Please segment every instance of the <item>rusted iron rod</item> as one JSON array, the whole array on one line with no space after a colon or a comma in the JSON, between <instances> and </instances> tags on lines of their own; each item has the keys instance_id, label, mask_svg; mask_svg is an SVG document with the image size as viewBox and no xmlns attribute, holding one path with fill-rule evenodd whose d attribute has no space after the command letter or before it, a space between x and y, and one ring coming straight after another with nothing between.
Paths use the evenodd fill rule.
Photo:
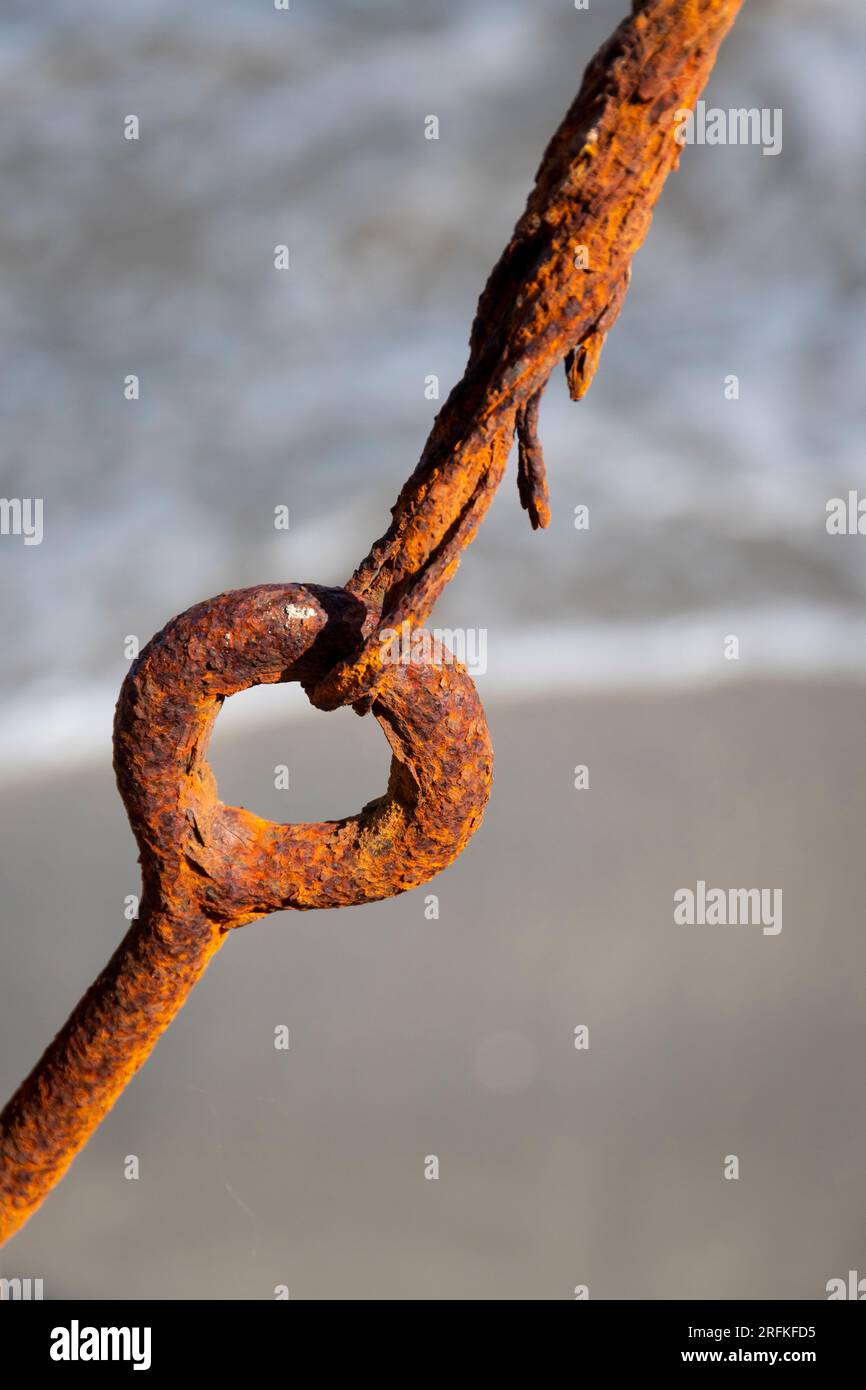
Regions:
<instances>
[{"instance_id":1,"label":"rusted iron rod","mask_svg":"<svg viewBox=\"0 0 866 1390\"><path fill-rule=\"evenodd\" d=\"M154 1047L225 938L216 925L199 916L180 919L144 901L140 915L109 962L76 1007L67 1022L5 1108L0 1123L0 1244L16 1232L48 1195Z\"/></svg>"},{"instance_id":2,"label":"rusted iron rod","mask_svg":"<svg viewBox=\"0 0 866 1390\"><path fill-rule=\"evenodd\" d=\"M481 821L492 777L492 750L482 707L462 666L413 654L408 664L387 664L380 629L423 622L477 529L503 473L515 431L519 442L518 487L533 527L547 525L549 508L537 427L540 396L557 361L564 361L573 397L584 395L626 291L631 259L644 237L664 179L679 159L672 114L696 101L743 0L645 0L619 28L590 66L577 99L547 149L529 203L478 304L466 373L437 418L421 460L397 500L391 526L343 589L276 584L220 595L175 618L145 649L122 685L115 723L115 766L119 788L139 845L143 884L141 916L42 1058L0 1115L0 1243L21 1227L61 1177L164 1031L230 930L277 910L343 906L384 898L425 882L458 855ZM279 826L220 801L205 751L222 701L251 685L298 680L320 707L372 708L393 750L388 792L345 821Z\"/></svg>"}]
</instances>

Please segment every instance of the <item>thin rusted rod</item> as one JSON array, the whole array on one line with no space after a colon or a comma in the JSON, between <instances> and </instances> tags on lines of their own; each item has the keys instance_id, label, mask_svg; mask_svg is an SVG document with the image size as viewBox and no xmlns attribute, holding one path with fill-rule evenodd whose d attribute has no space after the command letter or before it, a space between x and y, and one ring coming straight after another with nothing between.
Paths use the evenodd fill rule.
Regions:
<instances>
[{"instance_id":1,"label":"thin rusted rod","mask_svg":"<svg viewBox=\"0 0 866 1390\"><path fill-rule=\"evenodd\" d=\"M9 1102L0 1118L0 1244L16 1233L68 1170L73 1160L155 1046L226 937L215 924L199 916L182 919L143 903L140 915L101 974L91 986L33 1070Z\"/></svg>"}]
</instances>

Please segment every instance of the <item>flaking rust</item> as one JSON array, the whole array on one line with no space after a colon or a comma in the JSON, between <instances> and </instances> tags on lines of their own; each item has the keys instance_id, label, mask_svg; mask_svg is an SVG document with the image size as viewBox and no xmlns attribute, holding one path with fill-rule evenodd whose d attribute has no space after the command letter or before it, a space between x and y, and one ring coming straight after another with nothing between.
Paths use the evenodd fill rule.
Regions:
<instances>
[{"instance_id":1,"label":"flaking rust","mask_svg":"<svg viewBox=\"0 0 866 1390\"><path fill-rule=\"evenodd\" d=\"M385 665L382 630L423 623L485 514L518 434L518 494L534 528L547 526L551 514L537 422L541 396L555 364L564 361L572 397L584 396L625 295L632 256L644 239L656 199L680 152L673 135L673 115L696 101L743 0L645 0L619 28L590 65L580 92L544 156L529 203L478 304L466 373L438 416L421 459L395 505L392 525L343 589L276 584L220 595L175 618L146 648L123 684L115 721L115 766L120 790L139 846L143 888L140 916L66 1024L0 1115L0 1243L21 1227L60 1178L150 1052L231 930L277 910L348 906L392 896L424 883L456 858L480 822L491 786L492 750L483 710L467 672L451 661ZM220 801L206 754L213 725L224 699L255 684L298 680L319 707L373 709L393 752L386 793L344 821L280 826Z\"/></svg>"}]
</instances>

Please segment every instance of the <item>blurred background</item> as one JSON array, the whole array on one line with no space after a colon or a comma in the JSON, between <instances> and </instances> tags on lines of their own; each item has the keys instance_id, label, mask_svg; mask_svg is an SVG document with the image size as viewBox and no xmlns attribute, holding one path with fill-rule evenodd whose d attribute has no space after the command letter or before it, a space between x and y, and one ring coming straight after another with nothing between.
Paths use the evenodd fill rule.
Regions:
<instances>
[{"instance_id":1,"label":"blurred background","mask_svg":"<svg viewBox=\"0 0 866 1390\"><path fill-rule=\"evenodd\" d=\"M826 501L866 487L864 408L866 17L858 0L748 0L704 96L712 106L782 108L784 148L689 147L665 191L589 397L575 406L557 375L541 407L554 522L532 535L509 475L433 621L487 633L487 671L478 677L496 748L496 782L485 824L457 864L428 887L383 905L270 919L238 932L57 1192L0 1256L0 1276L44 1278L46 1297L221 1298L426 1299L608 1298L823 1298L827 1279L866 1269L863 1069L866 537L827 535ZM630 5L566 0L294 0L287 14L267 0L94 0L38 6L7 0L0 46L2 496L44 498L44 543L0 537L0 1101L14 1089L117 944L139 871L111 771L111 719L130 634L143 643L175 613L225 588L280 580L341 584L379 535L449 387L462 375L475 302L522 209L540 158L593 53ZM385 789L389 752L373 720L312 712L297 687L236 696L220 717L212 754L223 797L283 821L338 817ZM784 930L674 926L672 893L701 879L715 885L783 889ZM275 765L290 766L290 791L274 790ZM291 270L274 270L275 245L290 247ZM123 138L127 115L139 116L140 139ZM277 1026L290 1028L290 1050L274 1050ZM279 504L290 507L289 531L273 528Z\"/></svg>"}]
</instances>

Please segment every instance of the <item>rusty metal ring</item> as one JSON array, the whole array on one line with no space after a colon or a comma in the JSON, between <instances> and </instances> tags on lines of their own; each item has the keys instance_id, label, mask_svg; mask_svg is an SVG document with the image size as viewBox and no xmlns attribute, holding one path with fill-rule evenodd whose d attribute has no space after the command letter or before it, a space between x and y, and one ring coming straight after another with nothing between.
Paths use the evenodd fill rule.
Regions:
<instances>
[{"instance_id":1,"label":"rusty metal ring","mask_svg":"<svg viewBox=\"0 0 866 1390\"><path fill-rule=\"evenodd\" d=\"M364 605L344 591L312 585L269 585L222 594L177 616L147 646L122 685L115 725L115 764L119 787L140 847L146 899L185 915L194 910L221 926L236 926L283 908L307 909L353 905L393 896L428 880L459 854L481 821L492 778L492 748L483 710L471 679L455 661L435 664L418 659L388 667L372 709L394 753L387 792L351 818L315 824L278 824L221 802L205 752L223 699L257 684L293 681L315 683L357 639L368 613Z\"/></svg>"},{"instance_id":2,"label":"rusty metal ring","mask_svg":"<svg viewBox=\"0 0 866 1390\"><path fill-rule=\"evenodd\" d=\"M146 647L123 683L115 723L115 766L120 788L140 850L144 888L140 914L116 952L0 1116L0 1242L17 1230L51 1190L151 1051L232 929L277 909L345 906L386 898L425 882L455 859L480 823L492 780L492 747L481 703L465 670L447 657L439 664L413 658L388 669L373 707L393 752L388 790L354 817L318 824L280 825L219 801L215 777L206 760L208 740L224 698L254 685L296 680L312 684L358 642L369 616L365 604L343 590L300 585L272 585L222 594L174 618Z\"/></svg>"}]
</instances>

